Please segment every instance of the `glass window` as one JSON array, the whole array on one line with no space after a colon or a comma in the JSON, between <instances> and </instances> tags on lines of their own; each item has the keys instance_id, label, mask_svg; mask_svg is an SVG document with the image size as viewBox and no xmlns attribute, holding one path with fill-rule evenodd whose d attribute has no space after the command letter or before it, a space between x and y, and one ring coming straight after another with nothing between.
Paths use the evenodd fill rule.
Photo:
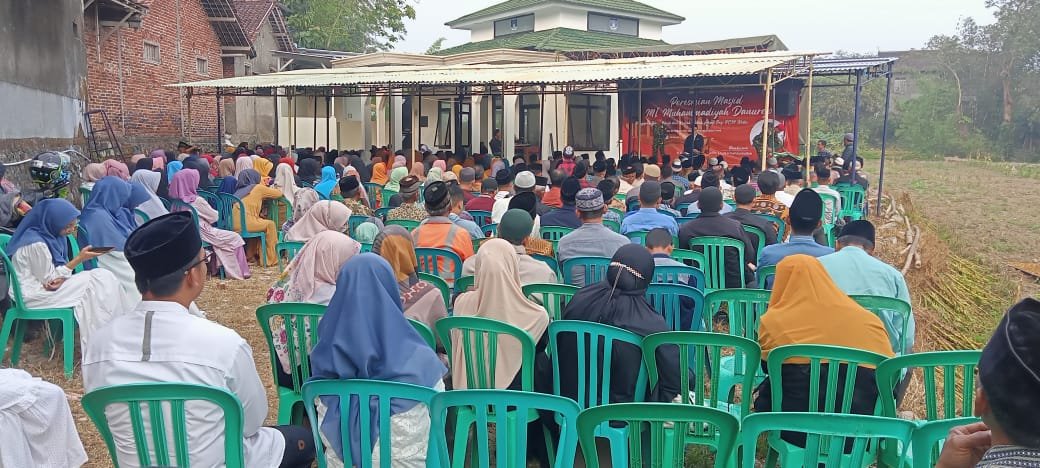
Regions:
<instances>
[{"instance_id":1,"label":"glass window","mask_svg":"<svg viewBox=\"0 0 1040 468\"><path fill-rule=\"evenodd\" d=\"M520 144L539 144L541 139L541 103L539 95L528 94L520 96L520 101L519 130L518 134L521 140Z\"/></svg>"},{"instance_id":2,"label":"glass window","mask_svg":"<svg viewBox=\"0 0 1040 468\"><path fill-rule=\"evenodd\" d=\"M208 68L208 60L202 57L198 58L196 63L197 67L197 74L202 75L209 75Z\"/></svg>"},{"instance_id":3,"label":"glass window","mask_svg":"<svg viewBox=\"0 0 1040 468\"><path fill-rule=\"evenodd\" d=\"M534 31L534 14L529 14L522 16L514 17L496 21L494 23L494 33L495 37L503 36L516 33Z\"/></svg>"},{"instance_id":4,"label":"glass window","mask_svg":"<svg viewBox=\"0 0 1040 468\"><path fill-rule=\"evenodd\" d=\"M639 36L639 20L631 18L621 17L614 15L595 13L588 13L588 31L595 31L635 36Z\"/></svg>"},{"instance_id":5,"label":"glass window","mask_svg":"<svg viewBox=\"0 0 1040 468\"><path fill-rule=\"evenodd\" d=\"M492 105L493 109L492 114L492 129L503 129L503 116L504 100L503 95L492 95Z\"/></svg>"},{"instance_id":6,"label":"glass window","mask_svg":"<svg viewBox=\"0 0 1040 468\"><path fill-rule=\"evenodd\" d=\"M570 94L568 98L569 115L568 128L569 145L578 150L609 150L610 120L610 96L602 95L578 94Z\"/></svg>"},{"instance_id":7,"label":"glass window","mask_svg":"<svg viewBox=\"0 0 1040 468\"><path fill-rule=\"evenodd\" d=\"M452 144L451 137L451 124L452 102L445 100L438 101L437 123L435 135L435 146L442 148L450 148Z\"/></svg>"}]
</instances>

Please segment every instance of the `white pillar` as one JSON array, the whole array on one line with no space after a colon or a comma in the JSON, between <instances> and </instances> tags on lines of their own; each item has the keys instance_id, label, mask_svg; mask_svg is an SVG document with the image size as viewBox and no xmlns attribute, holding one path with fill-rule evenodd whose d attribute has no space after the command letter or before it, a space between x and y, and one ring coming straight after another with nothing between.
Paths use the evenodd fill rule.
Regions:
<instances>
[{"instance_id":1,"label":"white pillar","mask_svg":"<svg viewBox=\"0 0 1040 468\"><path fill-rule=\"evenodd\" d=\"M484 96L478 94L470 96L470 129L471 143L470 154L477 153L479 150L481 142L488 142L484 137L485 122L482 122L484 115L482 107L484 100Z\"/></svg>"},{"instance_id":2,"label":"white pillar","mask_svg":"<svg viewBox=\"0 0 1040 468\"><path fill-rule=\"evenodd\" d=\"M505 95L503 101L503 126L502 130L503 146L503 157L507 159L511 160L515 152L515 140L517 136L518 128L519 106L519 96L514 94L509 95Z\"/></svg>"}]
</instances>

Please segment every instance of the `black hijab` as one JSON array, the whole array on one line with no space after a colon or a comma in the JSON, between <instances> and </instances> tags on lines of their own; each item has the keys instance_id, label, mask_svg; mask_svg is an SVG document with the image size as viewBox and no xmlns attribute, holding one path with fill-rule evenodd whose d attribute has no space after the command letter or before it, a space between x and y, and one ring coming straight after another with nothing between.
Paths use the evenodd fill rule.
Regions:
<instances>
[{"instance_id":1,"label":"black hijab","mask_svg":"<svg viewBox=\"0 0 1040 468\"><path fill-rule=\"evenodd\" d=\"M160 174L160 182L157 188L156 193L158 197L165 199L170 200L169 189L169 183L168 174L164 167L163 169L157 170Z\"/></svg>"},{"instance_id":2,"label":"black hijab","mask_svg":"<svg viewBox=\"0 0 1040 468\"><path fill-rule=\"evenodd\" d=\"M371 171L369 167L365 165L362 159L359 155L355 154L351 154L349 158L350 165L356 169L362 183L366 182L370 182L371 178Z\"/></svg>"},{"instance_id":3,"label":"black hijab","mask_svg":"<svg viewBox=\"0 0 1040 468\"><path fill-rule=\"evenodd\" d=\"M153 164L153 158L147 157L136 162L131 174L139 170L145 170L149 171L152 170Z\"/></svg>"},{"instance_id":4,"label":"black hijab","mask_svg":"<svg viewBox=\"0 0 1040 468\"><path fill-rule=\"evenodd\" d=\"M645 298L646 290L653 279L655 263L647 248L637 244L630 244L619 248L612 258L603 281L584 287L576 293L563 312L563 319L594 322L624 329L643 337L655 333L671 330L660 314L656 313ZM610 402L634 402L634 387L642 361L642 353L640 348L620 342L614 346L612 369L612 387L610 391ZM656 352L661 376L657 387L651 391L647 401L668 402L679 393L679 380L678 350L674 347L662 347ZM577 395L577 343L571 336L565 336L559 342L561 394L572 397Z\"/></svg>"},{"instance_id":5,"label":"black hijab","mask_svg":"<svg viewBox=\"0 0 1040 468\"><path fill-rule=\"evenodd\" d=\"M321 163L315 159L311 158L302 159L298 164L298 175L301 181L309 186L315 185L320 179Z\"/></svg>"}]
</instances>

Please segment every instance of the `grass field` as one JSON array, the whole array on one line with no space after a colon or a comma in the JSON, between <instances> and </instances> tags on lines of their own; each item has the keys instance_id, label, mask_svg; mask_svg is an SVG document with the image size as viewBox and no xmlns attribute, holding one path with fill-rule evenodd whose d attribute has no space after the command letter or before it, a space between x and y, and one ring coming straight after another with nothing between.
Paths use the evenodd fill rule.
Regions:
<instances>
[{"instance_id":1,"label":"grass field","mask_svg":"<svg viewBox=\"0 0 1040 468\"><path fill-rule=\"evenodd\" d=\"M1040 192L1037 188L1040 171L1036 166L1015 166L975 162L890 160L886 166L885 191L892 194L909 193L924 224L935 232L949 251L974 262L993 276L993 282L987 286L999 292L997 303L981 304L986 316L969 335L972 340L984 340L995 323L995 318L1021 297L1040 292L1040 282L1009 267L1006 262L1040 262L1040 250L1035 238L1040 232ZM268 288L276 279L277 269L254 269L252 279L244 281L227 281L211 280L198 303L214 320L239 332L252 346L257 369L267 389L271 411L267 422L273 425L277 402L271 375L268 350L254 315L255 308L262 303ZM40 340L25 346L21 366L33 374L62 386L67 392L80 435L90 457L87 467L111 467L104 444L77 402L83 393L82 379L78 366L73 380L66 381L62 375L60 355L50 361L41 355ZM932 272L910 272L911 287L929 284L928 278L915 277ZM873 190L878 186L877 167L868 167ZM919 336L927 325L943 317L919 320ZM947 250L937 249L930 255L947 255ZM917 308L918 295L911 290ZM932 349L926 342L922 349ZM931 312L924 306L923 315Z\"/></svg>"}]
</instances>

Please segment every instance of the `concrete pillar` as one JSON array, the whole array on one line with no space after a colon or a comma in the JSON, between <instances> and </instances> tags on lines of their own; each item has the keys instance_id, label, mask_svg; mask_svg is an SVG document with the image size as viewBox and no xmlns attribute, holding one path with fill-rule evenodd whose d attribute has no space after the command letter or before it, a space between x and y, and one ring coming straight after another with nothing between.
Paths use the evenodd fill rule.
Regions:
<instances>
[{"instance_id":1,"label":"concrete pillar","mask_svg":"<svg viewBox=\"0 0 1040 468\"><path fill-rule=\"evenodd\" d=\"M479 152L480 143L489 141L484 136L486 129L486 117L482 107L485 100L485 96L479 95L471 95L470 110L471 114L470 116L471 154Z\"/></svg>"},{"instance_id":2,"label":"concrete pillar","mask_svg":"<svg viewBox=\"0 0 1040 468\"><path fill-rule=\"evenodd\" d=\"M505 95L503 101L503 126L502 130L503 142L503 156L511 161L515 151L515 141L517 137L518 127L519 107L519 96L514 94L509 95Z\"/></svg>"}]
</instances>

